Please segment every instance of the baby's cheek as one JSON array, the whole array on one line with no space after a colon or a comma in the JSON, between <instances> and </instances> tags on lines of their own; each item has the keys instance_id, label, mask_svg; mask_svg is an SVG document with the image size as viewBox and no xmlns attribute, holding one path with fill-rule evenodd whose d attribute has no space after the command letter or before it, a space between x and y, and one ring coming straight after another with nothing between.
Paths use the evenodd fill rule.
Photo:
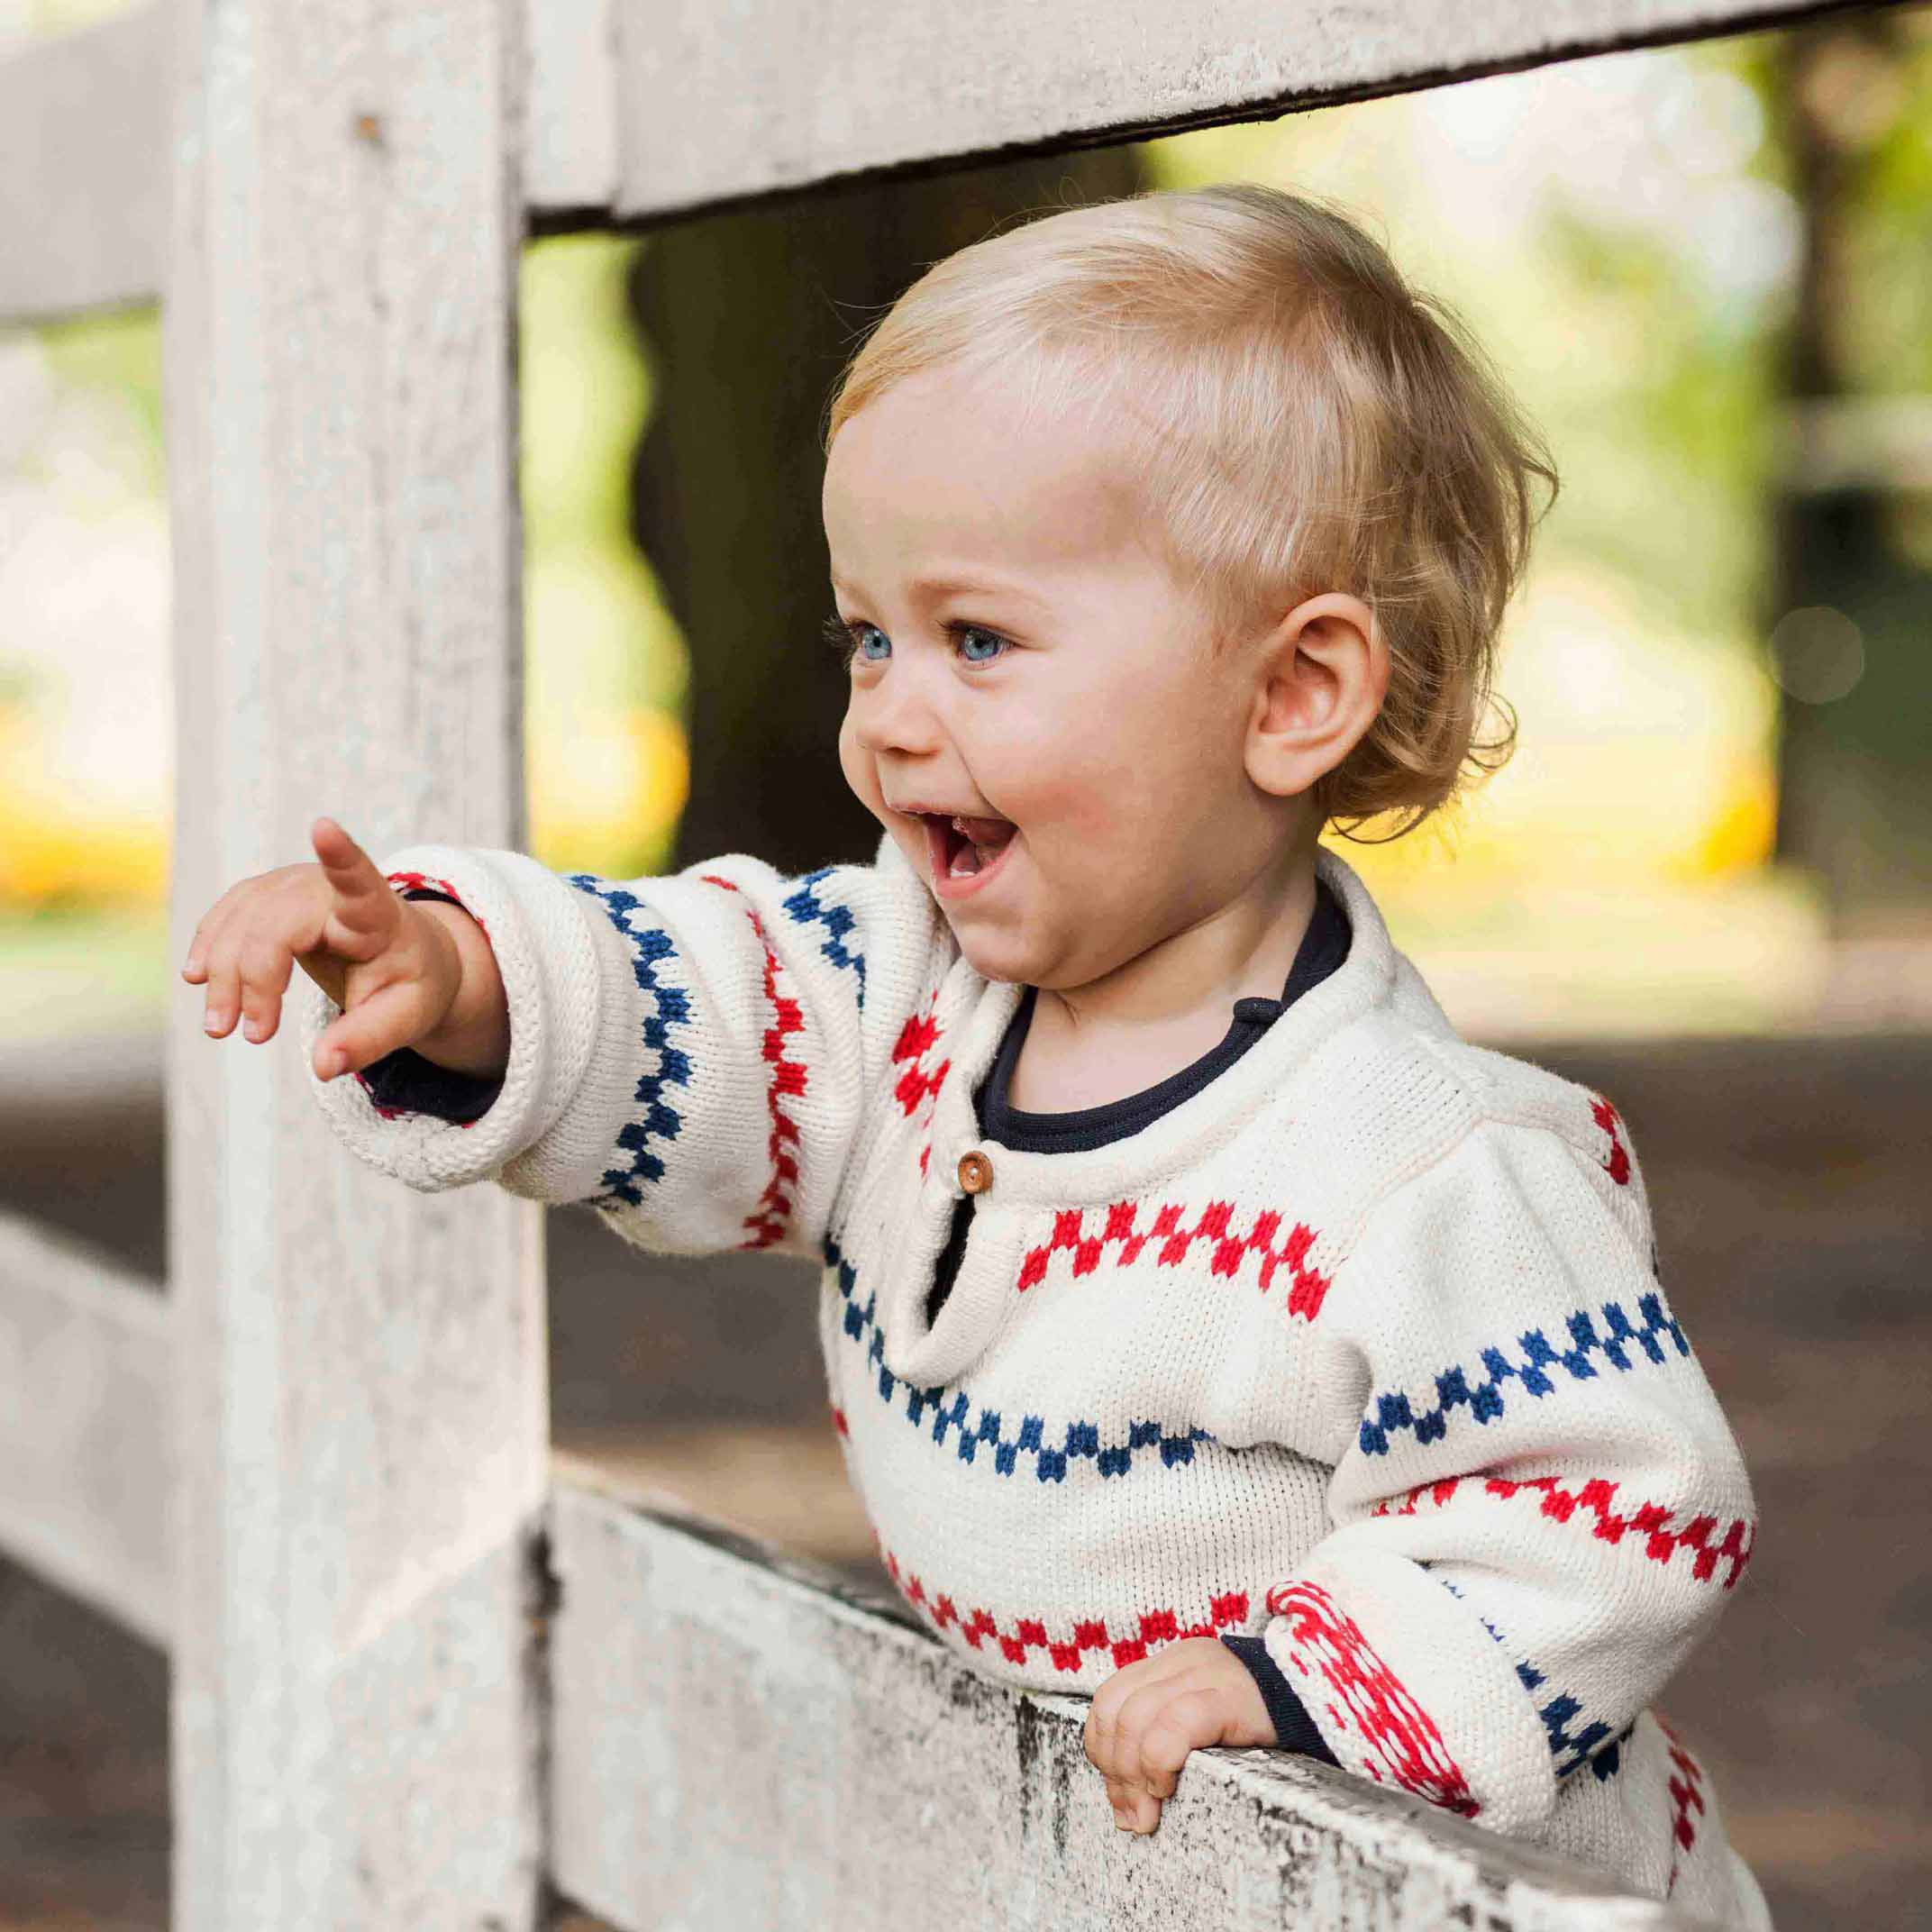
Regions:
<instances>
[{"instance_id":1,"label":"baby's cheek","mask_svg":"<svg viewBox=\"0 0 1932 1932\"><path fill-rule=\"evenodd\" d=\"M1012 812L1036 843L1048 850L1056 864L1076 877L1095 877L1104 880L1116 876L1124 859L1134 854L1147 859L1138 830L1139 818L1149 807L1141 774L1108 761L1068 761L1057 767L1042 766L1026 789L1025 810Z\"/></svg>"},{"instance_id":2,"label":"baby's cheek","mask_svg":"<svg viewBox=\"0 0 1932 1932\"><path fill-rule=\"evenodd\" d=\"M841 724L838 740L838 752L842 771L850 788L868 810L890 828L890 818L885 807L874 758L858 743L849 712Z\"/></svg>"},{"instance_id":3,"label":"baby's cheek","mask_svg":"<svg viewBox=\"0 0 1932 1932\"><path fill-rule=\"evenodd\" d=\"M1022 728L1010 730L998 748L996 759L983 757L976 761L976 774L997 809L1033 833L1081 836L1103 828L1108 820L1116 788L1113 759L1096 756L1096 729L1091 720L1080 734L1028 733Z\"/></svg>"}]
</instances>

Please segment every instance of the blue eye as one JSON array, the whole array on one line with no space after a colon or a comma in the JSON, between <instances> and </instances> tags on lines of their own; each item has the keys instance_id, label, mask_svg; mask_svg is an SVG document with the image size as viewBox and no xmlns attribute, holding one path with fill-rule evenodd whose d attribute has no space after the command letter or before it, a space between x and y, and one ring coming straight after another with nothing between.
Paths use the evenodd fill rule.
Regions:
<instances>
[{"instance_id":1,"label":"blue eye","mask_svg":"<svg viewBox=\"0 0 1932 1932\"><path fill-rule=\"evenodd\" d=\"M995 661L1010 648L1007 641L998 634L978 625L961 624L952 627L960 655L966 662L985 663Z\"/></svg>"},{"instance_id":2,"label":"blue eye","mask_svg":"<svg viewBox=\"0 0 1932 1932\"><path fill-rule=\"evenodd\" d=\"M890 640L875 626L861 621L848 624L834 612L824 622L823 633L825 641L837 655L843 664L849 665L857 658L871 663L884 661L891 656Z\"/></svg>"},{"instance_id":3,"label":"blue eye","mask_svg":"<svg viewBox=\"0 0 1932 1932\"><path fill-rule=\"evenodd\" d=\"M876 665L889 661L895 653L891 640L879 626L863 620L845 621L834 612L824 623L825 640L846 665L860 661ZM1000 633L964 620L956 620L943 626L961 661L974 665L990 664L1010 652L1015 646Z\"/></svg>"}]
</instances>

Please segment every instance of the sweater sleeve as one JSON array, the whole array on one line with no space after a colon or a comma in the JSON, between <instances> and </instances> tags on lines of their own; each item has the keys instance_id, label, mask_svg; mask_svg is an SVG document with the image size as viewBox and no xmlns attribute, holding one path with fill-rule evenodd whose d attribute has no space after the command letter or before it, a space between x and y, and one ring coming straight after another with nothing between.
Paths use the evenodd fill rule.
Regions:
<instances>
[{"instance_id":1,"label":"sweater sleeve","mask_svg":"<svg viewBox=\"0 0 1932 1932\"><path fill-rule=\"evenodd\" d=\"M552 872L519 852L435 846L409 847L383 861L394 890L447 897L474 916L489 940L509 1002L510 1051L500 1089L467 1121L464 1107L442 1105L406 1063L310 1085L333 1129L360 1159L424 1192L491 1180L526 1198L594 1206L624 1238L657 1251L697 1253L746 1247L815 1252L844 1171L868 1080L881 1072L895 1031L950 963L952 943L929 892L887 840L877 862L786 878L760 861L734 855L670 877L624 880ZM305 1053L340 1009L313 988L299 1013Z\"/></svg>"},{"instance_id":2,"label":"sweater sleeve","mask_svg":"<svg viewBox=\"0 0 1932 1932\"><path fill-rule=\"evenodd\" d=\"M1264 1644L1342 1766L1508 1834L1539 1828L1566 1779L1616 1765L1612 1746L1709 1628L1747 1563L1755 1534L1752 1493L1733 1437L1656 1275L1646 1206L1615 1115L1608 1159L1545 1126L1486 1121L1373 1208L1335 1279L1325 1316L1324 1374L1339 1448L1328 1491L1329 1532L1268 1593Z\"/></svg>"},{"instance_id":3,"label":"sweater sleeve","mask_svg":"<svg viewBox=\"0 0 1932 1932\"><path fill-rule=\"evenodd\" d=\"M408 1047L394 1050L359 1071L357 1078L384 1116L403 1112L424 1113L458 1125L469 1125L488 1111L502 1092L503 1078L466 1075L431 1062ZM447 892L408 887L399 889L399 896L407 900L431 900L461 906Z\"/></svg>"},{"instance_id":4,"label":"sweater sleeve","mask_svg":"<svg viewBox=\"0 0 1932 1932\"><path fill-rule=\"evenodd\" d=\"M1244 1665L1254 1681L1276 1734L1274 1748L1335 1766L1339 1763L1302 1702L1267 1649L1262 1637L1223 1633L1218 1640Z\"/></svg>"}]
</instances>

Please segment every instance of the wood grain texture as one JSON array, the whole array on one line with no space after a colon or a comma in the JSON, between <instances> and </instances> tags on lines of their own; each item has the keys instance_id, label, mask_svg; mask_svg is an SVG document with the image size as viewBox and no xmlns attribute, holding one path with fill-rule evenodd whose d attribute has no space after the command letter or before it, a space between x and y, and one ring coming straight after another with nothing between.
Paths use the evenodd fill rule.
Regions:
<instances>
[{"instance_id":1,"label":"wood grain texture","mask_svg":"<svg viewBox=\"0 0 1932 1932\"><path fill-rule=\"evenodd\" d=\"M1433 1932L1453 1923L1496 1932L1661 1932L1690 1921L1546 1854L1524 1850L1411 1800L1278 1754L1219 1751L1196 1754L1153 1837L1119 1833L1082 1749L1083 1700L1018 1695L975 1673L898 1613L738 1536L624 1490L592 1467L559 1455L551 1518L559 1605L552 1622L554 1875L564 1892L625 1932L675 1926L679 1931L902 1932L907 1923L1067 1932Z\"/></svg>"},{"instance_id":2,"label":"wood grain texture","mask_svg":"<svg viewBox=\"0 0 1932 1932\"><path fill-rule=\"evenodd\" d=\"M889 0L523 0L529 110L519 134L525 206L542 226L569 228L698 211L886 169L936 167L1022 150L1115 141L1392 92L1615 48L1743 31L1839 10L1855 0L1487 0L1451 8L1429 0L1117 0L1102 13L990 0L972 8L904 6ZM0 58L0 317L41 317L156 297L162 287L169 146L164 69L171 13L196 21L202 0L150 0L141 11L98 29Z\"/></svg>"},{"instance_id":3,"label":"wood grain texture","mask_svg":"<svg viewBox=\"0 0 1932 1932\"><path fill-rule=\"evenodd\" d=\"M94 28L17 49L0 59L0 317L32 319L155 299L160 286L168 234L168 88L169 17L166 0L149 0L149 5Z\"/></svg>"},{"instance_id":4,"label":"wood grain texture","mask_svg":"<svg viewBox=\"0 0 1932 1932\"><path fill-rule=\"evenodd\" d=\"M156 1284L139 1280L110 1260L21 1217L0 1215L0 1547L56 1585L91 1604L158 1646L168 1646L174 1608L173 1338L169 1310Z\"/></svg>"},{"instance_id":5,"label":"wood grain texture","mask_svg":"<svg viewBox=\"0 0 1932 1932\"><path fill-rule=\"evenodd\" d=\"M628 0L617 11L623 178L615 213L631 219L706 206L888 168L989 157L1008 148L1116 141L1377 95L1604 50L1768 25L1832 9L1806 0L1468 0L1450 7L1433 0L1113 0L1105 7L1040 6L1032 0L983 0L972 6L907 6L902 1Z\"/></svg>"},{"instance_id":6,"label":"wood grain texture","mask_svg":"<svg viewBox=\"0 0 1932 1932\"><path fill-rule=\"evenodd\" d=\"M514 351L523 58L511 0L197 0L183 32L166 369L176 590L178 796L171 958L227 884L309 855L307 826L326 810L378 855L409 835L503 846L524 842ZM183 1929L530 1926L540 1873L539 1700L525 1598L545 1483L544 1341L538 1211L490 1188L424 1199L359 1166L326 1133L289 1035L261 1048L200 1035L200 991L178 985L169 1045L170 1279L178 1317L180 1555L173 1695L174 1920Z\"/></svg>"}]
</instances>

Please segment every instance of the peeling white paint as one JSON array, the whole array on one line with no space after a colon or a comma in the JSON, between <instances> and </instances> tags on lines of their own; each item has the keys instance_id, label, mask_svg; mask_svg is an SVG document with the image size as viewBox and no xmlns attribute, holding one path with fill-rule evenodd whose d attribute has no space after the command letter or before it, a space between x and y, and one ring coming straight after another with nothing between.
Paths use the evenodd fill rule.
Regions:
<instances>
[{"instance_id":1,"label":"peeling white paint","mask_svg":"<svg viewBox=\"0 0 1932 1932\"><path fill-rule=\"evenodd\" d=\"M913 1923L1069 1932L1435 1932L1448 1925L1502 1932L1659 1932L1690 1921L1547 1855L1529 1852L1407 1798L1275 1753L1213 1751L1191 1758L1157 1832L1144 1838L1119 1832L1082 1748L1083 1700L1020 1695L976 1674L898 1613L797 1563L617 1487L594 1469L557 1457L551 1523L560 1601L552 1627L554 1871L564 1892L621 1928L733 1932L747 1927L896 1932Z\"/></svg>"},{"instance_id":2,"label":"peeling white paint","mask_svg":"<svg viewBox=\"0 0 1932 1932\"><path fill-rule=\"evenodd\" d=\"M0 1545L59 1585L165 1648L172 1616L174 1445L171 1435L174 1352L168 1307L155 1284L141 1281L77 1244L11 1217L0 1216Z\"/></svg>"},{"instance_id":3,"label":"peeling white paint","mask_svg":"<svg viewBox=\"0 0 1932 1932\"><path fill-rule=\"evenodd\" d=\"M725 8L714 0L522 0L528 111L514 131L529 214L572 223L690 210L885 168L986 156L1002 150L1171 132L1599 51L1775 23L1829 9L1827 0L1474 0L1449 8L1430 0L1114 0L1103 14L1016 0L909 8L900 0L742 0ZM174 12L192 23L200 0L148 0L148 5L84 33L0 51L0 315L38 317L156 297L162 285L170 160L197 137L190 126L171 150L162 71ZM341 169L321 167L317 187L340 187Z\"/></svg>"},{"instance_id":4,"label":"peeling white paint","mask_svg":"<svg viewBox=\"0 0 1932 1932\"><path fill-rule=\"evenodd\" d=\"M514 340L523 59L514 0L187 0L176 121L180 156L165 326L170 506L175 544L177 837L170 961L227 884L308 855L308 825L328 811L377 852L431 825L469 843L523 843ZM430 1201L360 1166L326 1132L288 1037L263 1049L200 1034L200 990L177 985L170 1043L169 1277L177 1324L179 1496L173 1669L174 1923L185 1932L533 1927L542 1861L539 1700L526 1608L530 1553L548 1481L539 1211L493 1189Z\"/></svg>"}]
</instances>

